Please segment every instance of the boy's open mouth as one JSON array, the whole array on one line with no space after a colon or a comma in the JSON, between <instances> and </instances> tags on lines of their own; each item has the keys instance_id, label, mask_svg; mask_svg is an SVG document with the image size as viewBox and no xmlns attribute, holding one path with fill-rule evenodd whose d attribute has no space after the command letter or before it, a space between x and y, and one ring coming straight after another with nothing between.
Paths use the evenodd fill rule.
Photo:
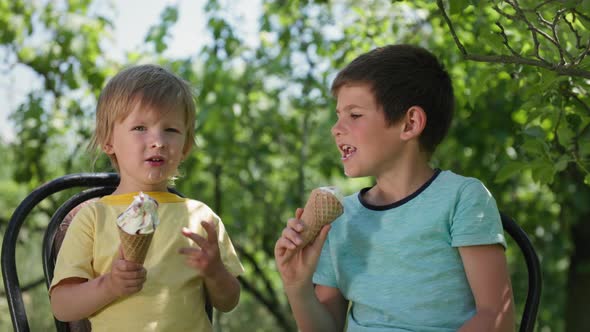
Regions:
<instances>
[{"instance_id":1,"label":"boy's open mouth","mask_svg":"<svg viewBox=\"0 0 590 332\"><path fill-rule=\"evenodd\" d=\"M339 145L339 147L341 151L342 156L341 158L342 160L346 160L350 158L356 151L357 150L355 147L345 144Z\"/></svg>"},{"instance_id":2,"label":"boy's open mouth","mask_svg":"<svg viewBox=\"0 0 590 332\"><path fill-rule=\"evenodd\" d=\"M164 157L158 156L152 156L146 159L146 161L152 165L159 165L163 164L165 160Z\"/></svg>"}]
</instances>

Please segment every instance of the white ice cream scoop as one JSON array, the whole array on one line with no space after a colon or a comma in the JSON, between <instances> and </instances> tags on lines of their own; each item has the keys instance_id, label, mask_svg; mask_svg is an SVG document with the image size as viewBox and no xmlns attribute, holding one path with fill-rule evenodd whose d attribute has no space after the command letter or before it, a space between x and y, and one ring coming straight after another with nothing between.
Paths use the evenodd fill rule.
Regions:
<instances>
[{"instance_id":1,"label":"white ice cream scoop","mask_svg":"<svg viewBox=\"0 0 590 332\"><path fill-rule=\"evenodd\" d=\"M117 225L124 231L129 234L149 234L154 232L159 222L158 213L157 215L158 203L148 195L142 192L141 192L136 196L134 196L134 200L124 212L117 218Z\"/></svg>"}]
</instances>

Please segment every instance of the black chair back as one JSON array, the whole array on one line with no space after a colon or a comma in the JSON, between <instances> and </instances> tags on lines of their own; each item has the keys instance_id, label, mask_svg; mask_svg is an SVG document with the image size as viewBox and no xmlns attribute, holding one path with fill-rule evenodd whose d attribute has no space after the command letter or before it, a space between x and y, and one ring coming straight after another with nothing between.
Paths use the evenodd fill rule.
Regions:
<instances>
[{"instance_id":1,"label":"black chair back","mask_svg":"<svg viewBox=\"0 0 590 332\"><path fill-rule=\"evenodd\" d=\"M525 231L510 217L503 213L500 213L503 226L504 229L518 245L526 263L528 274L528 287L525 305L522 315L519 332L533 332L540 303L542 288L542 278L540 261L532 244Z\"/></svg>"}]
</instances>

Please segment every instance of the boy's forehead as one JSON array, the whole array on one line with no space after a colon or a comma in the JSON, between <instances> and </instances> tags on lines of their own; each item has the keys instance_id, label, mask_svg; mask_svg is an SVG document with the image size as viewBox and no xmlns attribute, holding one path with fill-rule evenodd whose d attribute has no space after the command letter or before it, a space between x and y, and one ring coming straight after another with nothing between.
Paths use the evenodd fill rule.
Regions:
<instances>
[{"instance_id":1,"label":"boy's forehead","mask_svg":"<svg viewBox=\"0 0 590 332\"><path fill-rule=\"evenodd\" d=\"M340 87L337 93L337 108L339 109L344 108L352 104L367 106L375 104L376 100L374 93L370 84L347 84Z\"/></svg>"},{"instance_id":2,"label":"boy's forehead","mask_svg":"<svg viewBox=\"0 0 590 332\"><path fill-rule=\"evenodd\" d=\"M137 100L129 105L127 113L119 117L118 121L124 121L129 118L132 119L146 119L150 118L158 120L161 119L180 119L185 120L186 116L181 108L177 106L173 106L155 105L141 100Z\"/></svg>"}]
</instances>

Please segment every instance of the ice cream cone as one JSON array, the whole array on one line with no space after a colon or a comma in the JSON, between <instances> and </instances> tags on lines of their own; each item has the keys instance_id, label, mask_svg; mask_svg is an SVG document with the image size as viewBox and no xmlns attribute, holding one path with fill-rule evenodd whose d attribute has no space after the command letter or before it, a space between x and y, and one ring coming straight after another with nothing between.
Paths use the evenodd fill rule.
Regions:
<instances>
[{"instance_id":1,"label":"ice cream cone","mask_svg":"<svg viewBox=\"0 0 590 332\"><path fill-rule=\"evenodd\" d=\"M156 201L141 191L134 199L130 206L117 218L117 223L121 245L123 251L124 259L130 261L142 264L145 260L153 236L157 225L159 224L159 220L157 212L158 204Z\"/></svg>"},{"instance_id":2,"label":"ice cream cone","mask_svg":"<svg viewBox=\"0 0 590 332\"><path fill-rule=\"evenodd\" d=\"M148 250L153 237L154 233L144 234L129 234L120 228L118 228L122 248L124 257L125 260L132 261L141 264L143 264L147 255Z\"/></svg>"},{"instance_id":3,"label":"ice cream cone","mask_svg":"<svg viewBox=\"0 0 590 332\"><path fill-rule=\"evenodd\" d=\"M301 235L303 241L302 246L306 245L317 237L322 227L332 222L343 213L343 206L339 196L335 188L331 187L322 187L313 189L304 208L304 211L301 217L305 226L304 229L300 235Z\"/></svg>"}]
</instances>

